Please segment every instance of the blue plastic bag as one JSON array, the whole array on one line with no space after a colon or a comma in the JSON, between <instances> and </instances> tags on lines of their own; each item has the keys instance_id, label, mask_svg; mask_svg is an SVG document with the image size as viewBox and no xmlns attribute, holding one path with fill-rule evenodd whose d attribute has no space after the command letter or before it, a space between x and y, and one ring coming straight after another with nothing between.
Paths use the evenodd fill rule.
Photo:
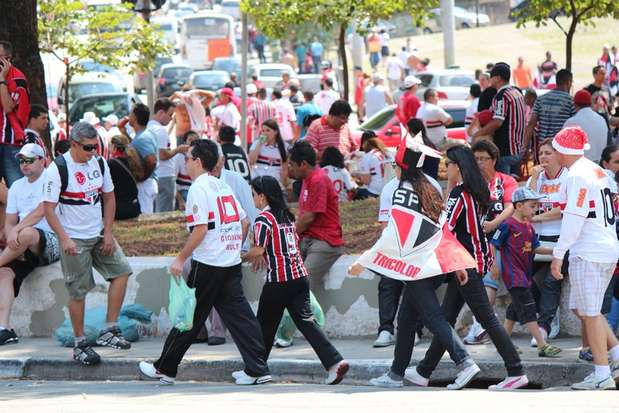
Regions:
<instances>
[{"instance_id":1,"label":"blue plastic bag","mask_svg":"<svg viewBox=\"0 0 619 413\"><path fill-rule=\"evenodd\" d=\"M189 288L185 281L182 277L178 277L170 276L169 297L168 313L172 324L176 329L182 332L190 330L193 326L193 321L196 304L195 288Z\"/></svg>"}]
</instances>

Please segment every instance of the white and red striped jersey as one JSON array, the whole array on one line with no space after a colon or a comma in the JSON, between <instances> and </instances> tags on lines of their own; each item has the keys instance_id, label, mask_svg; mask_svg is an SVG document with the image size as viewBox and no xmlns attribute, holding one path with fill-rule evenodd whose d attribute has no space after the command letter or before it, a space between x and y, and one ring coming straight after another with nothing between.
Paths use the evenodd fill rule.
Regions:
<instances>
[{"instance_id":1,"label":"white and red striped jersey","mask_svg":"<svg viewBox=\"0 0 619 413\"><path fill-rule=\"evenodd\" d=\"M278 221L274 214L268 209L259 214L255 221L254 228L254 237L256 246L262 247L265 251L264 255L266 260L267 265L266 282L285 282L294 280L308 275L299 251L299 239L294 222L283 223Z\"/></svg>"},{"instance_id":2,"label":"white and red striped jersey","mask_svg":"<svg viewBox=\"0 0 619 413\"><path fill-rule=\"evenodd\" d=\"M338 195L340 201L348 201L348 192L352 190L357 188L357 185L352 178L349 172L344 168L338 168L332 165L328 165L321 168L326 171L326 172L334 186L335 191Z\"/></svg>"},{"instance_id":3,"label":"white and red striped jersey","mask_svg":"<svg viewBox=\"0 0 619 413\"><path fill-rule=\"evenodd\" d=\"M278 114L276 106L271 102L260 100L256 100L248 109L248 123L252 128L252 137L255 142L262 133L262 124L267 120L272 119L276 119Z\"/></svg>"},{"instance_id":4,"label":"white and red striped jersey","mask_svg":"<svg viewBox=\"0 0 619 413\"><path fill-rule=\"evenodd\" d=\"M177 153L172 159L172 160L176 174L176 180L177 190L188 190L192 183L191 178L188 174L186 166L186 153Z\"/></svg>"},{"instance_id":5,"label":"white and red striped jersey","mask_svg":"<svg viewBox=\"0 0 619 413\"><path fill-rule=\"evenodd\" d=\"M370 181L367 187L368 191L375 195L380 195L383 186L384 170L384 154L377 149L373 149L369 152L364 154L359 165L359 172L365 175L370 174Z\"/></svg>"}]
</instances>

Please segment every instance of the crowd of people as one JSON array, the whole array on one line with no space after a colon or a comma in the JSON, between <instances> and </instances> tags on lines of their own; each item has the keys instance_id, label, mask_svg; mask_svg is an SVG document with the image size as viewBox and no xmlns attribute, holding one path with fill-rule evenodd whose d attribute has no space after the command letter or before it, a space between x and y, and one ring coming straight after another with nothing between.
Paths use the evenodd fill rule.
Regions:
<instances>
[{"instance_id":1,"label":"crowd of people","mask_svg":"<svg viewBox=\"0 0 619 413\"><path fill-rule=\"evenodd\" d=\"M374 347L394 346L394 360L389 372L369 382L380 387L401 387L404 380L425 387L446 349L460 370L449 389L463 389L481 371L465 346L492 341L505 364L506 379L490 388L497 390L517 389L528 385L527 374L510 336L516 322L525 326L540 357L560 357L561 349L550 342L556 335L561 290L566 277L570 288L569 307L583 321L581 359L593 362L593 373L572 386L576 389L611 389L619 378L619 343L615 335L619 322L619 283L615 283L619 250L617 213L619 162L616 129L618 122L604 64L593 67L594 83L572 95L573 77L567 69L556 70L553 90L539 97L511 84L516 72L505 62L489 65L470 89L473 109L468 112L467 142L450 142L444 129L452 120L437 104L437 91L427 88L421 104L416 94L420 81L414 74L400 74L397 115L403 138L394 157L374 133L366 130L357 144L348 125L353 107L332 90L332 79L323 78L323 90L315 97L285 77L267 101L265 89L253 81L248 88L248 129L253 140L247 151L239 143L241 103L229 86L216 93L194 90L156 100L152 112L145 104L135 103L126 119L108 116L102 121L92 112L54 139L54 151L47 151L43 138L48 127L46 108L29 102L25 76L11 64L11 44L0 41L1 168L2 240L5 248L0 255L0 345L19 342L10 325L10 310L24 279L38 267L60 261L69 298L68 308L75 339L72 358L84 365L96 365L101 360L93 345L125 350L132 346L123 336L117 322L132 269L113 235L114 220L180 209L187 219L188 238L169 268L172 277L184 277L198 300L191 330L171 329L158 361L138 365L143 376L173 385L184 354L201 335L208 317L214 345L224 342L227 327L245 362L245 369L231 374L239 386L271 382L268 360L285 308L317 354L326 371L325 384L339 384L350 367L314 320L309 296L345 250L339 208L342 201L377 198L378 220L385 228L373 250L381 252L399 224L393 212L411 211L423 217L428 232L449 232L473 264L449 273L434 272L416 280L403 280L370 267L378 275L379 328ZM93 344L84 335L85 297L95 286L93 267L109 282L106 324ZM243 295L241 262L266 267L265 281L256 316ZM388 103L393 99L377 73L364 91L367 111L378 110L369 103ZM423 361L409 368L416 336L423 325L434 334ZM462 340L453 328L465 302L474 315L474 323ZM505 287L511 299L503 326L492 309L498 289ZM448 285L441 304L435 290L443 283ZM446 175L446 190L437 180L442 164ZM356 263L348 271L357 276L366 264ZM289 210L288 202L299 202L296 216ZM395 177L388 181L387 168L394 168ZM386 63L393 57L380 46ZM405 262L404 255L387 259Z\"/></svg>"}]
</instances>

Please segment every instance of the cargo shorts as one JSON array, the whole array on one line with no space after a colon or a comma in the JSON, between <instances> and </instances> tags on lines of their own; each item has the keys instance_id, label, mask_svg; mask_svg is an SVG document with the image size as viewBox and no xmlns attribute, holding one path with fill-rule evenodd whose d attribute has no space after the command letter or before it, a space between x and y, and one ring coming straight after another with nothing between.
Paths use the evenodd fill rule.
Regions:
<instances>
[{"instance_id":1,"label":"cargo shorts","mask_svg":"<svg viewBox=\"0 0 619 413\"><path fill-rule=\"evenodd\" d=\"M83 299L87 293L95 287L93 271L93 266L107 282L126 274L131 275L132 271L128 261L118 243L114 240L116 247L112 255L108 256L101 254L100 248L104 238L100 236L89 239L73 239L77 246L77 255L68 255L61 249L61 255L60 259L66 287L71 299Z\"/></svg>"}]
</instances>

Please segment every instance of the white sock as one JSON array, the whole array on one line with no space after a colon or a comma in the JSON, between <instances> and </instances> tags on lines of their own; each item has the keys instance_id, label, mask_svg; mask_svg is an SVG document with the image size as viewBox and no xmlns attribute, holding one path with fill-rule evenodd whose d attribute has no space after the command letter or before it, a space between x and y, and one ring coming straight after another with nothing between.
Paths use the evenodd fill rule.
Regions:
<instances>
[{"instance_id":1,"label":"white sock","mask_svg":"<svg viewBox=\"0 0 619 413\"><path fill-rule=\"evenodd\" d=\"M594 365L595 371L595 375L597 379L604 379L610 376L611 374L610 367L607 365L600 366L598 365Z\"/></svg>"},{"instance_id":2,"label":"white sock","mask_svg":"<svg viewBox=\"0 0 619 413\"><path fill-rule=\"evenodd\" d=\"M616 345L609 350L611 360L614 361L619 361L619 344L617 345Z\"/></svg>"}]
</instances>

